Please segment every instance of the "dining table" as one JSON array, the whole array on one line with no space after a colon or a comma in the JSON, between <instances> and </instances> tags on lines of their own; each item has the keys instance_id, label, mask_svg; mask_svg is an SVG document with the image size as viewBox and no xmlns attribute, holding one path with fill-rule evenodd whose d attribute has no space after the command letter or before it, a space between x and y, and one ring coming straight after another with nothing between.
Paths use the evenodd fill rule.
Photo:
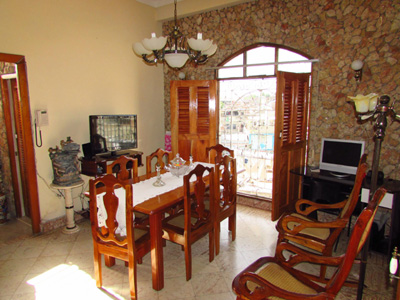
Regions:
<instances>
[{"instance_id":1,"label":"dining table","mask_svg":"<svg viewBox=\"0 0 400 300\"><path fill-rule=\"evenodd\" d=\"M132 184L133 205L134 211L143 213L149 216L149 224L151 252L152 286L157 291L163 289L164 285L163 240L162 220L166 212L180 203L184 201L184 196L183 175L177 176L163 170L160 175L161 179L166 185L156 186L154 184L157 180L157 172L140 176L138 182ZM126 234L125 205L120 202L116 218L119 225L118 231L122 234ZM102 194L97 195L98 215L98 221L101 226L105 226L105 220L102 205ZM115 191L116 196L123 202L125 198L125 189L119 189ZM212 164L203 162L193 162L192 169L198 164L202 164L206 167L216 167ZM194 194L194 182L195 178L192 178L190 190ZM209 187L209 176L205 176L206 189Z\"/></svg>"},{"instance_id":2,"label":"dining table","mask_svg":"<svg viewBox=\"0 0 400 300\"><path fill-rule=\"evenodd\" d=\"M162 220L165 213L172 208L184 200L183 176L178 177L179 181L179 185L175 184L177 183L175 176L168 172L161 175L161 179L166 183L164 187L168 187L171 181L175 181L174 187L165 191L165 189L160 192L156 191L161 187L153 187L152 190L158 194L138 204L134 205L134 210L145 214L149 215L150 238L151 242L151 256L152 278L153 289L160 291L164 286L163 245L164 245L162 237L163 233L162 226ZM156 174L153 173L151 178L145 178L148 176L144 175L141 179L153 182L156 180ZM193 164L201 164L207 167L214 167L214 164L200 162L196 162ZM133 197L135 200L135 185L139 185L143 182L139 180L139 183L133 185ZM209 181L206 176L206 187L209 187ZM190 190L194 192L193 185Z\"/></svg>"}]
</instances>

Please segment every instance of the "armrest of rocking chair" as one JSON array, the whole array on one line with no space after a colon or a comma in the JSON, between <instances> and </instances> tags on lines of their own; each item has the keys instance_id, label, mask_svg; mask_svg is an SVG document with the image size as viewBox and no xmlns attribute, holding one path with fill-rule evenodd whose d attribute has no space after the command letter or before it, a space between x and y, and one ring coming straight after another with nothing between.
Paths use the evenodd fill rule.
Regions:
<instances>
[{"instance_id":1,"label":"armrest of rocking chair","mask_svg":"<svg viewBox=\"0 0 400 300\"><path fill-rule=\"evenodd\" d=\"M332 204L324 204L318 203L305 199L299 199L298 201L297 199L295 206L296 212L305 216L307 216L311 213L315 211L323 209L325 210L334 209L338 209L343 208L346 204L347 200Z\"/></svg>"},{"instance_id":2,"label":"armrest of rocking chair","mask_svg":"<svg viewBox=\"0 0 400 300\"><path fill-rule=\"evenodd\" d=\"M307 262L316 264L333 266L337 266L341 263L343 259L343 255L338 257L330 256L324 256L313 253L300 248L286 242L282 242L277 244L275 256L278 260L282 262L282 264L292 268L298 264L303 262ZM283 255L284 251L289 251L290 253L288 259Z\"/></svg>"},{"instance_id":3,"label":"armrest of rocking chair","mask_svg":"<svg viewBox=\"0 0 400 300\"><path fill-rule=\"evenodd\" d=\"M321 222L314 220L306 220L299 217L290 215L286 215L281 218L278 223L277 227L278 231L282 230L286 233L290 234L295 235L299 233L303 230L307 228L327 228L329 229L344 228L349 220L344 218L342 219L338 219L334 221L330 222ZM289 223L293 223L296 224L292 227L289 227Z\"/></svg>"}]
</instances>

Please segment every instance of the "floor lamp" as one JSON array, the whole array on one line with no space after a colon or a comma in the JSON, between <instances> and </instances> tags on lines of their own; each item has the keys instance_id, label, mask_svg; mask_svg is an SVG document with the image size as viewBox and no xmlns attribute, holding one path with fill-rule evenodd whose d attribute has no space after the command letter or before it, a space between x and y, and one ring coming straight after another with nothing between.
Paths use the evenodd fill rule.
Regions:
<instances>
[{"instance_id":1,"label":"floor lamp","mask_svg":"<svg viewBox=\"0 0 400 300\"><path fill-rule=\"evenodd\" d=\"M394 101L390 106L390 97L386 95L379 97L379 103L377 103L378 97L376 94L370 94L366 96L358 95L355 97L348 97L354 101L357 118L359 122L370 120L374 120L374 143L375 141L372 166L372 170L370 190L370 195L369 199L371 200L373 195L377 188L378 171L381 147L384 138L387 125L387 117L390 116L393 120L400 121L400 115L397 114L394 109ZM361 300L363 292L366 268L369 246L369 236L362 251L359 280L357 295L357 300Z\"/></svg>"}]
</instances>

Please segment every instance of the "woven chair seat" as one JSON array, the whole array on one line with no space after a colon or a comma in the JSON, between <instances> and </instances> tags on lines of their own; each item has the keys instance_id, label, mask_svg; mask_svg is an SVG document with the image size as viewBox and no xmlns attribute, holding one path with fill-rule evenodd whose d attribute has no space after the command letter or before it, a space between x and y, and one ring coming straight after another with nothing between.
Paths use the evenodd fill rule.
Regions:
<instances>
[{"instance_id":1,"label":"woven chair seat","mask_svg":"<svg viewBox=\"0 0 400 300\"><path fill-rule=\"evenodd\" d=\"M277 264L273 263L268 263L257 271L256 274L270 282L272 284L284 290L296 293L307 295L315 295L318 293L313 289L304 284L289 273L285 271L282 267ZM252 282L248 282L247 286L250 290L254 290L258 285ZM270 297L267 299L284 299L279 297Z\"/></svg>"},{"instance_id":2,"label":"woven chair seat","mask_svg":"<svg viewBox=\"0 0 400 300\"><path fill-rule=\"evenodd\" d=\"M167 225L171 225L180 228L184 229L184 214L181 214L177 216L170 219L163 224ZM191 219L191 223L194 224L196 223L197 219L192 217Z\"/></svg>"},{"instance_id":3,"label":"woven chair seat","mask_svg":"<svg viewBox=\"0 0 400 300\"><path fill-rule=\"evenodd\" d=\"M321 228L316 227L312 228L307 228L299 232L302 234L305 234L319 239L324 240L328 239L331 233L329 228ZM312 222L315 222L315 220L310 219L303 215L295 213L294 213L290 216L296 217L300 219ZM299 223L295 222L288 222L288 228L292 230L295 226L299 225Z\"/></svg>"}]
</instances>

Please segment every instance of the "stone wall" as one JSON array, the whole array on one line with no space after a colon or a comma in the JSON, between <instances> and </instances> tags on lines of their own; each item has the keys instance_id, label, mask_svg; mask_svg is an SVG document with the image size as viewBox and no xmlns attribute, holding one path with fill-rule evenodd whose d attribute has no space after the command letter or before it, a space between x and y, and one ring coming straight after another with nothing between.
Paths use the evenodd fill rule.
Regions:
<instances>
[{"instance_id":1,"label":"stone wall","mask_svg":"<svg viewBox=\"0 0 400 300\"><path fill-rule=\"evenodd\" d=\"M245 47L257 43L273 43L288 46L319 60L313 67L312 104L310 130L309 164L316 165L319 160L320 142L322 137L357 139L366 140L366 152L370 154L368 162L371 164L374 145L373 138L373 128L370 122L362 125L357 124L352 105L346 102L349 95L376 93L380 95L387 94L393 99L400 99L400 1L358 0L325 0L321 1L311 0L281 0L275 1L259 0L253 2L191 16L179 20L180 31L188 37L195 37L197 32L203 32L203 38L212 38L219 48L216 53L204 66L188 65L180 71L185 73L187 79L214 79L214 71L208 68L216 66L232 54ZM390 121L382 147L380 165L386 176L396 179L400 179L398 163L400 159L400 123ZM170 131L170 111L169 94L170 80L177 80L179 71L164 67L165 91L165 128ZM364 60L363 77L360 83L355 82L354 73L349 64L356 59ZM164 36L171 30L173 22L163 24ZM397 108L400 113L400 103Z\"/></svg>"}]
</instances>

